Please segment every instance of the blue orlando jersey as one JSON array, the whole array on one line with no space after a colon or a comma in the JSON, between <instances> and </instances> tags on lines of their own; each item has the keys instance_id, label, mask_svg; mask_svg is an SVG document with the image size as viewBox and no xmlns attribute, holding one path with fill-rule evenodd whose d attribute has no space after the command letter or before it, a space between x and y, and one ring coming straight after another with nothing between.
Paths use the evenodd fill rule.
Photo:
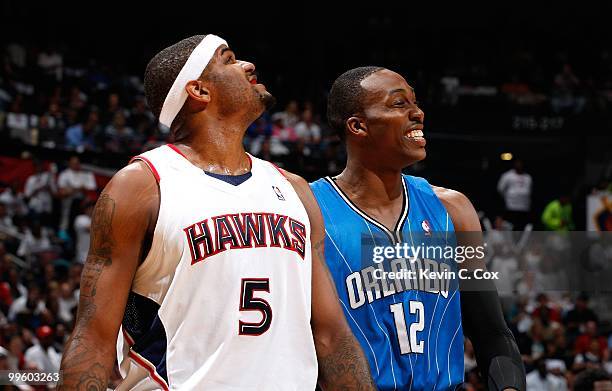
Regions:
<instances>
[{"instance_id":1,"label":"blue orlando jersey","mask_svg":"<svg viewBox=\"0 0 612 391\"><path fill-rule=\"evenodd\" d=\"M390 231L353 204L331 178L323 178L310 184L323 214L326 231L325 250L327 264L335 282L345 315L370 364L371 372L379 390L453 390L463 382L464 372L463 340L457 270L452 254L455 242L453 224L445 208L425 179L403 175L404 206L394 231Z\"/></svg>"}]
</instances>

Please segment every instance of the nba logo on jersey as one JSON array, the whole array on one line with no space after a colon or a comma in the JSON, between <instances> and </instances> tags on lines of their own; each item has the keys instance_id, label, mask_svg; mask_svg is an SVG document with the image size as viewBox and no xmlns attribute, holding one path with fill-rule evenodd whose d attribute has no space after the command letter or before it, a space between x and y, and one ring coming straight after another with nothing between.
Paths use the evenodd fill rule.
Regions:
<instances>
[{"instance_id":1,"label":"nba logo on jersey","mask_svg":"<svg viewBox=\"0 0 612 391\"><path fill-rule=\"evenodd\" d=\"M284 195L282 193L280 189L276 186L272 186L273 189L278 199L282 201L285 201Z\"/></svg>"},{"instance_id":2,"label":"nba logo on jersey","mask_svg":"<svg viewBox=\"0 0 612 391\"><path fill-rule=\"evenodd\" d=\"M425 233L425 236L430 236L432 235L431 230L430 224L429 224L428 220L423 220L421 224L422 227Z\"/></svg>"}]
</instances>

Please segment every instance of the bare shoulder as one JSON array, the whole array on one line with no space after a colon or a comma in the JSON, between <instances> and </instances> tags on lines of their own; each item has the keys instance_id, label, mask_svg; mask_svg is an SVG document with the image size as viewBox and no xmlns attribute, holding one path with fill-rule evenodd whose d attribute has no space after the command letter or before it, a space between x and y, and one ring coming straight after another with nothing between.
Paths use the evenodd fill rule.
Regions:
<instances>
[{"instance_id":1,"label":"bare shoulder","mask_svg":"<svg viewBox=\"0 0 612 391\"><path fill-rule=\"evenodd\" d=\"M279 168L279 170L291 184L298 194L302 202L308 202L315 201L314 196L307 181L299 175L295 174L283 169Z\"/></svg>"},{"instance_id":2,"label":"bare shoulder","mask_svg":"<svg viewBox=\"0 0 612 391\"><path fill-rule=\"evenodd\" d=\"M150 192L150 195L159 197L157 181L145 163L139 161L135 161L117 172L111 179L104 191L107 192L111 191L121 193L122 199L129 200L142 195L143 191Z\"/></svg>"},{"instance_id":3,"label":"bare shoulder","mask_svg":"<svg viewBox=\"0 0 612 391\"><path fill-rule=\"evenodd\" d=\"M295 188L297 186L300 188L305 188L310 187L305 179L298 175L288 171L281 168L278 168L279 170Z\"/></svg>"},{"instance_id":4,"label":"bare shoulder","mask_svg":"<svg viewBox=\"0 0 612 391\"><path fill-rule=\"evenodd\" d=\"M282 173L292 185L298 195L308 214L311 224L315 228L322 228L323 224L323 218L317 201L307 181L300 176L279 168Z\"/></svg>"},{"instance_id":5,"label":"bare shoulder","mask_svg":"<svg viewBox=\"0 0 612 391\"><path fill-rule=\"evenodd\" d=\"M156 221L159 210L159 205L160 197L158 184L154 176L145 163L138 161L134 162L119 170L111 179L104 189L101 198L111 199L116 206L118 213L122 211L131 218L146 222L148 226L152 221Z\"/></svg>"},{"instance_id":6,"label":"bare shoulder","mask_svg":"<svg viewBox=\"0 0 612 391\"><path fill-rule=\"evenodd\" d=\"M446 208L455 226L456 230L461 231L480 231L481 229L479 219L475 209L470 200L462 193L458 191L436 186L432 186L434 192Z\"/></svg>"},{"instance_id":7,"label":"bare shoulder","mask_svg":"<svg viewBox=\"0 0 612 391\"><path fill-rule=\"evenodd\" d=\"M432 185L435 195L440 199L447 209L450 208L454 208L473 207L470 201L464 194L460 192L455 190L437 186Z\"/></svg>"}]
</instances>

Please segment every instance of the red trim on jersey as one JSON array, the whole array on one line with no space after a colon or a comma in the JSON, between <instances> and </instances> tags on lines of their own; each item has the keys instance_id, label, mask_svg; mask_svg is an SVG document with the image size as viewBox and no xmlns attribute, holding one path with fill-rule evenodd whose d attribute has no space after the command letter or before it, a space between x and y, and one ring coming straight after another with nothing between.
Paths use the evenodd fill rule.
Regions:
<instances>
[{"instance_id":1,"label":"red trim on jersey","mask_svg":"<svg viewBox=\"0 0 612 391\"><path fill-rule=\"evenodd\" d=\"M160 182L160 177L158 172L155 167L150 160L143 156L139 155L134 157L128 162L130 163L134 162L136 160L140 160L144 162L149 168L158 183Z\"/></svg>"},{"instance_id":2,"label":"red trim on jersey","mask_svg":"<svg viewBox=\"0 0 612 391\"><path fill-rule=\"evenodd\" d=\"M131 350L129 352L129 357L131 358L139 365L148 372L152 380L159 384L164 391L169 391L168 385L166 384L165 380L160 377L157 373L152 363L149 362L136 353Z\"/></svg>"},{"instance_id":3,"label":"red trim on jersey","mask_svg":"<svg viewBox=\"0 0 612 391\"><path fill-rule=\"evenodd\" d=\"M274 163L270 162L269 162L281 175L287 179L288 179L284 172L276 165Z\"/></svg>"},{"instance_id":4,"label":"red trim on jersey","mask_svg":"<svg viewBox=\"0 0 612 391\"><path fill-rule=\"evenodd\" d=\"M135 343L133 339L123 327L122 328L122 332L127 342L130 347L134 345Z\"/></svg>"},{"instance_id":5,"label":"red trim on jersey","mask_svg":"<svg viewBox=\"0 0 612 391\"><path fill-rule=\"evenodd\" d=\"M186 159L189 160L184 153L180 151L180 149L173 144L170 143L166 145L169 147L177 153Z\"/></svg>"}]
</instances>

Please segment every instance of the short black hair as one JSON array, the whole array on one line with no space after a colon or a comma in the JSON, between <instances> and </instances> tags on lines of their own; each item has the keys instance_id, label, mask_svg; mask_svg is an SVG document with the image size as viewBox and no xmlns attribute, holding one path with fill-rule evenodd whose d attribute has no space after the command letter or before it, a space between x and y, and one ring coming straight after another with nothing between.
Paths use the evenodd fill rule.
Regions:
<instances>
[{"instance_id":1,"label":"short black hair","mask_svg":"<svg viewBox=\"0 0 612 391\"><path fill-rule=\"evenodd\" d=\"M331 127L336 130L341 139L345 139L345 126L347 119L357 113L362 111L362 106L363 90L360 84L363 80L372 74L386 68L375 66L365 66L352 69L342 74L334 81L328 97L327 114L328 121Z\"/></svg>"},{"instance_id":2,"label":"short black hair","mask_svg":"<svg viewBox=\"0 0 612 391\"><path fill-rule=\"evenodd\" d=\"M199 45L206 35L195 35L184 39L162 50L153 57L149 62L146 68L144 78L144 88L146 101L156 117L159 118L165 99L173 83L184 65L195 48Z\"/></svg>"}]
</instances>

